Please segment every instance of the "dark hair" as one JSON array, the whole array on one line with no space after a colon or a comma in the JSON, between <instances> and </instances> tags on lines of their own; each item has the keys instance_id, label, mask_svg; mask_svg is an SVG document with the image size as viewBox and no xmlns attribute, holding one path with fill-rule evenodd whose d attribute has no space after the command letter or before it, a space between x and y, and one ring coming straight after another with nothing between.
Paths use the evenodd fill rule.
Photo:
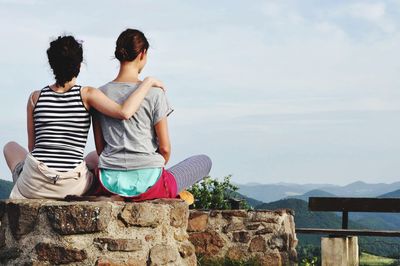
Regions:
<instances>
[{"instance_id":1,"label":"dark hair","mask_svg":"<svg viewBox=\"0 0 400 266\"><path fill-rule=\"evenodd\" d=\"M57 86L63 86L75 77L77 77L80 71L80 66L83 60L83 51L81 43L76 40L73 36L59 36L58 38L50 43L50 47L47 49L47 53L49 64L52 69L55 76Z\"/></svg>"},{"instance_id":2,"label":"dark hair","mask_svg":"<svg viewBox=\"0 0 400 266\"><path fill-rule=\"evenodd\" d=\"M128 61L132 61L142 52L149 49L149 44L145 36L141 31L134 29L127 29L121 33L118 38L116 44L115 53L115 57L121 62Z\"/></svg>"}]
</instances>

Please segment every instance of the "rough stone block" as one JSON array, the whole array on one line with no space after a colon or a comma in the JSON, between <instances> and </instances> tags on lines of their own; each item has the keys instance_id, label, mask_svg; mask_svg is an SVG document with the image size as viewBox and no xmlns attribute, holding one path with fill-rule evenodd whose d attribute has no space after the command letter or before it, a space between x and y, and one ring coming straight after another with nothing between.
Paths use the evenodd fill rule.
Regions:
<instances>
[{"instance_id":1,"label":"rough stone block","mask_svg":"<svg viewBox=\"0 0 400 266\"><path fill-rule=\"evenodd\" d=\"M2 219L6 210L6 203L4 201L0 201L0 220Z\"/></svg>"},{"instance_id":2,"label":"rough stone block","mask_svg":"<svg viewBox=\"0 0 400 266\"><path fill-rule=\"evenodd\" d=\"M261 225L261 223L247 223L246 225L246 229L249 230L255 230L259 229L259 228Z\"/></svg>"},{"instance_id":3,"label":"rough stone block","mask_svg":"<svg viewBox=\"0 0 400 266\"><path fill-rule=\"evenodd\" d=\"M232 233L233 241L235 242L248 243L250 240L250 233L247 231L240 231L238 232L234 232Z\"/></svg>"},{"instance_id":4,"label":"rough stone block","mask_svg":"<svg viewBox=\"0 0 400 266\"><path fill-rule=\"evenodd\" d=\"M258 210L260 211L255 211L252 216L251 219L252 222L257 222L274 223L279 223L279 216L270 211L262 211Z\"/></svg>"},{"instance_id":5,"label":"rough stone block","mask_svg":"<svg viewBox=\"0 0 400 266\"><path fill-rule=\"evenodd\" d=\"M25 261L24 266L51 266L53 265L49 262L46 262L34 260L30 261L26 262Z\"/></svg>"},{"instance_id":6,"label":"rough stone block","mask_svg":"<svg viewBox=\"0 0 400 266\"><path fill-rule=\"evenodd\" d=\"M232 260L242 260L248 256L247 246L234 246L230 248L229 248L226 254L227 257Z\"/></svg>"},{"instance_id":7,"label":"rough stone block","mask_svg":"<svg viewBox=\"0 0 400 266\"><path fill-rule=\"evenodd\" d=\"M85 250L81 250L72 248L68 248L61 246L56 245L47 243L40 243L35 246L36 254L37 252L37 257L39 261L47 261L54 264L63 264L77 262L82 262L87 259L87 254Z\"/></svg>"},{"instance_id":8,"label":"rough stone block","mask_svg":"<svg viewBox=\"0 0 400 266\"><path fill-rule=\"evenodd\" d=\"M196 250L196 254L210 255L214 255L218 254L221 248L224 247L224 241L218 233L214 231L210 231L208 232L198 232L190 234L189 239L194 245Z\"/></svg>"},{"instance_id":9,"label":"rough stone block","mask_svg":"<svg viewBox=\"0 0 400 266\"><path fill-rule=\"evenodd\" d=\"M187 226L187 223L189 214L188 207L187 203L180 199L156 199L149 202L156 204L158 204L171 205L170 216L170 225L176 227L176 228L184 226Z\"/></svg>"},{"instance_id":10,"label":"rough stone block","mask_svg":"<svg viewBox=\"0 0 400 266\"><path fill-rule=\"evenodd\" d=\"M195 252L194 246L190 243L182 243L179 247L179 252L181 256L181 257L186 258L192 256Z\"/></svg>"},{"instance_id":11,"label":"rough stone block","mask_svg":"<svg viewBox=\"0 0 400 266\"><path fill-rule=\"evenodd\" d=\"M125 206L121 212L119 216L122 221L127 225L139 226L148 227L157 227L161 223L162 215L163 210L161 205L157 205L145 202L146 203L130 203Z\"/></svg>"},{"instance_id":12,"label":"rough stone block","mask_svg":"<svg viewBox=\"0 0 400 266\"><path fill-rule=\"evenodd\" d=\"M0 227L0 248L4 247L6 244L5 239L6 241L5 236L5 228Z\"/></svg>"},{"instance_id":13,"label":"rough stone block","mask_svg":"<svg viewBox=\"0 0 400 266\"><path fill-rule=\"evenodd\" d=\"M275 266L292 265L290 264L283 264L282 261L281 257L279 253L268 253L261 256L258 256L258 263L262 266Z\"/></svg>"},{"instance_id":14,"label":"rough stone block","mask_svg":"<svg viewBox=\"0 0 400 266\"><path fill-rule=\"evenodd\" d=\"M189 216L188 226L188 230L189 232L194 231L204 231L207 229L208 217L208 213L203 211L193 211L195 212L191 212Z\"/></svg>"},{"instance_id":15,"label":"rough stone block","mask_svg":"<svg viewBox=\"0 0 400 266\"><path fill-rule=\"evenodd\" d=\"M178 241L183 242L187 240L188 240L189 236L187 231L185 230L176 230L174 233L174 239Z\"/></svg>"},{"instance_id":16,"label":"rough stone block","mask_svg":"<svg viewBox=\"0 0 400 266\"><path fill-rule=\"evenodd\" d=\"M11 232L14 238L18 240L23 236L33 231L35 226L38 221L38 215L40 207L40 204L36 202L22 201L20 202L9 202L6 206L6 210L8 215L9 225Z\"/></svg>"},{"instance_id":17,"label":"rough stone block","mask_svg":"<svg viewBox=\"0 0 400 266\"><path fill-rule=\"evenodd\" d=\"M184 226L186 227L188 222L188 215L189 217L188 207L186 203L181 201L176 201L172 204L172 208L170 211L170 225L177 228Z\"/></svg>"},{"instance_id":18,"label":"rough stone block","mask_svg":"<svg viewBox=\"0 0 400 266\"><path fill-rule=\"evenodd\" d=\"M94 245L98 247L98 248L102 250L117 251L138 251L142 249L142 241L138 239L121 239L101 238L95 238L93 241Z\"/></svg>"},{"instance_id":19,"label":"rough stone block","mask_svg":"<svg viewBox=\"0 0 400 266\"><path fill-rule=\"evenodd\" d=\"M231 221L233 222L227 224L227 225L223 227L223 232L226 233L230 232L235 231L243 230L245 227L243 223L244 222L238 221L234 221L236 222Z\"/></svg>"},{"instance_id":20,"label":"rough stone block","mask_svg":"<svg viewBox=\"0 0 400 266\"><path fill-rule=\"evenodd\" d=\"M249 251L252 252L264 252L266 249L266 242L264 238L265 237L258 236L254 238L253 238L250 243L249 247Z\"/></svg>"},{"instance_id":21,"label":"rough stone block","mask_svg":"<svg viewBox=\"0 0 400 266\"><path fill-rule=\"evenodd\" d=\"M95 266L142 266L147 265L147 262L143 259L138 259L130 258L125 260L110 258L100 257L96 262Z\"/></svg>"},{"instance_id":22,"label":"rough stone block","mask_svg":"<svg viewBox=\"0 0 400 266\"><path fill-rule=\"evenodd\" d=\"M209 215L211 217L217 217L218 215L219 213L220 215L220 211L218 210L210 210Z\"/></svg>"},{"instance_id":23,"label":"rough stone block","mask_svg":"<svg viewBox=\"0 0 400 266\"><path fill-rule=\"evenodd\" d=\"M223 210L221 211L222 217L224 217L226 219L230 219L232 217L247 217L247 211L245 210Z\"/></svg>"},{"instance_id":24,"label":"rough stone block","mask_svg":"<svg viewBox=\"0 0 400 266\"><path fill-rule=\"evenodd\" d=\"M268 240L268 244L271 249L275 249L276 248L281 251L285 250L289 250L289 242L288 235L286 234L276 234Z\"/></svg>"},{"instance_id":25,"label":"rough stone block","mask_svg":"<svg viewBox=\"0 0 400 266\"><path fill-rule=\"evenodd\" d=\"M260 235L269 234L274 232L274 228L267 227L256 231L255 234L256 235Z\"/></svg>"},{"instance_id":26,"label":"rough stone block","mask_svg":"<svg viewBox=\"0 0 400 266\"><path fill-rule=\"evenodd\" d=\"M170 247L170 246L162 244L161 244L154 246L150 251L150 259L151 265L167 265L168 263L172 263L176 261L178 256L178 252Z\"/></svg>"},{"instance_id":27,"label":"rough stone block","mask_svg":"<svg viewBox=\"0 0 400 266\"><path fill-rule=\"evenodd\" d=\"M104 204L78 204L73 204L57 205L45 206L45 208L49 221L53 229L60 234L64 235L88 233L99 232L105 230L107 226L107 219L109 219L110 211L108 207Z\"/></svg>"},{"instance_id":28,"label":"rough stone block","mask_svg":"<svg viewBox=\"0 0 400 266\"><path fill-rule=\"evenodd\" d=\"M11 260L15 259L19 257L21 253L21 251L19 248L13 247L11 248L4 248L0 250L0 261L2 262Z\"/></svg>"}]
</instances>

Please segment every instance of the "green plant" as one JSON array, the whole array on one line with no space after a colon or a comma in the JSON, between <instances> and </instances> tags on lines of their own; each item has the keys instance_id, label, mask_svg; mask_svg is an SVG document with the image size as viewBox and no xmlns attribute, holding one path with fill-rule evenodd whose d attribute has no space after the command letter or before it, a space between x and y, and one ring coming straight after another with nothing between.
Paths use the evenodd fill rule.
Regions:
<instances>
[{"instance_id":1,"label":"green plant","mask_svg":"<svg viewBox=\"0 0 400 266\"><path fill-rule=\"evenodd\" d=\"M320 249L319 247L311 245L299 245L297 248L299 263L300 266L316 266L321 264L320 257L321 259Z\"/></svg>"},{"instance_id":2,"label":"green plant","mask_svg":"<svg viewBox=\"0 0 400 266\"><path fill-rule=\"evenodd\" d=\"M303 266L315 266L319 265L317 264L318 262L318 258L316 257L312 257L314 258L306 258L301 260L300 265Z\"/></svg>"},{"instance_id":3,"label":"green plant","mask_svg":"<svg viewBox=\"0 0 400 266\"><path fill-rule=\"evenodd\" d=\"M192 193L195 197L195 201L191 208L200 209L231 209L230 199L234 198L235 193L238 189L238 187L232 184L230 180L232 175L228 175L221 181L208 177L204 178L202 182L194 184L188 191ZM249 205L245 201L241 201L241 208L249 209Z\"/></svg>"}]
</instances>

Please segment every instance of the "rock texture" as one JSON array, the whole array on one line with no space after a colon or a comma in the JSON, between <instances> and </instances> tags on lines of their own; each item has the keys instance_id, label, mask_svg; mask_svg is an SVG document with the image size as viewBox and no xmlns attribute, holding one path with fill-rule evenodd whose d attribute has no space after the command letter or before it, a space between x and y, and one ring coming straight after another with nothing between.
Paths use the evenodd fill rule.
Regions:
<instances>
[{"instance_id":1,"label":"rock texture","mask_svg":"<svg viewBox=\"0 0 400 266\"><path fill-rule=\"evenodd\" d=\"M0 202L0 265L94 265L107 266L174 265L178 266L197 265L196 253L209 259L227 257L236 260L257 259L261 265L291 265L296 263L297 257L295 248L297 244L292 210L257 211L235 210L227 211L215 210L209 211L193 210L189 211L186 204L179 200L156 200L139 203L111 202L69 202L46 200L8 200Z\"/></svg>"},{"instance_id":2,"label":"rock texture","mask_svg":"<svg viewBox=\"0 0 400 266\"><path fill-rule=\"evenodd\" d=\"M0 202L0 265L137 265L197 265L194 247L188 239L187 227L189 214L187 205L183 201L177 200L157 200L140 203L108 202L68 202L44 200L9 200Z\"/></svg>"},{"instance_id":3,"label":"rock texture","mask_svg":"<svg viewBox=\"0 0 400 266\"><path fill-rule=\"evenodd\" d=\"M197 255L205 256L207 259L228 257L234 260L258 259L259 264L268 266L275 265L295 265L297 261L296 247L298 242L295 234L294 215L292 211L288 209L273 210L275 211L261 210L252 211L240 210L215 210L211 211L191 210L189 217L188 225L189 239L195 247L195 251Z\"/></svg>"}]
</instances>

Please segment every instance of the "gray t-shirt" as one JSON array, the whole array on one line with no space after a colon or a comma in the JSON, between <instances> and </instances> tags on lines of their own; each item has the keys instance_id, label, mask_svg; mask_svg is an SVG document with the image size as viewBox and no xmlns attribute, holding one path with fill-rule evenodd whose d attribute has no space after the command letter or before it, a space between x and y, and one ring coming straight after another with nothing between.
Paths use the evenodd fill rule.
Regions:
<instances>
[{"instance_id":1,"label":"gray t-shirt","mask_svg":"<svg viewBox=\"0 0 400 266\"><path fill-rule=\"evenodd\" d=\"M168 102L164 91L158 88L151 88L136 113L128 120L121 120L112 118L102 114L99 114L102 131L106 145L99 159L99 168L119 170L129 170L149 168L163 167L165 161L161 154L157 153L158 143L154 125L173 111ZM138 88L138 84L132 83L110 82L99 88L101 91L121 105L129 96L133 92Z\"/></svg>"}]
</instances>

